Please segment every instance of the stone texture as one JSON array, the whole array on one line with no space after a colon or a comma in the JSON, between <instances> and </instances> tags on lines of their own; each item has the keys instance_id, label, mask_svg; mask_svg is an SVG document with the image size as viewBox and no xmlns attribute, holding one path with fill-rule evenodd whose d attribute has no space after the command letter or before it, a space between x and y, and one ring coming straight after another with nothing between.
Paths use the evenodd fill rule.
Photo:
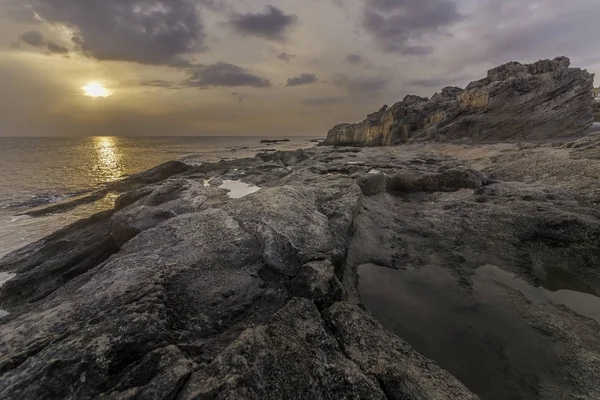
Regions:
<instances>
[{"instance_id":1,"label":"stone texture","mask_svg":"<svg viewBox=\"0 0 600 400\"><path fill-rule=\"evenodd\" d=\"M335 267L329 260L322 261L313 261L302 266L298 274L291 282L291 291L294 296L311 299L321 308L327 307L338 301L345 299L345 292L341 283L335 275Z\"/></svg>"},{"instance_id":2,"label":"stone texture","mask_svg":"<svg viewBox=\"0 0 600 400\"><path fill-rule=\"evenodd\" d=\"M369 196L375 195L381 193L385 191L387 186L387 178L384 174L378 173L370 173L372 174L367 174L361 177L357 180L357 183L361 189L364 195Z\"/></svg>"},{"instance_id":3,"label":"stone texture","mask_svg":"<svg viewBox=\"0 0 600 400\"><path fill-rule=\"evenodd\" d=\"M583 280L592 293L600 294L600 239L598 135L568 143L473 146L429 143L390 147L344 149L325 147L194 166L161 182L134 183L116 208L81 221L0 260L0 271L17 273L0 290L0 307L10 313L0 319L0 399L168 398L279 399L418 399L477 398L457 378L415 351L407 342L384 329L362 306L357 287L357 267L368 262L394 269L439 264L461 279L467 294L476 268L491 262L534 284L544 279L550 265ZM528 378L539 383L541 398L599 398L600 346L597 323L566 308L516 299L514 314L531 325L532 335L546 335L564 368L557 372L567 378L553 381L536 370ZM224 190L203 184L208 179L260 182L261 190L238 199L230 199ZM132 229L118 240L119 229ZM154 212L165 212L165 218L156 218ZM368 174L374 168L382 174Z\"/></svg>"},{"instance_id":4,"label":"stone texture","mask_svg":"<svg viewBox=\"0 0 600 400\"><path fill-rule=\"evenodd\" d=\"M320 145L352 145L385 146L421 139L441 141L460 139L484 141L542 139L576 137L582 135L593 123L591 92L593 85L593 75L577 68L569 68L570 62L567 57L559 57L553 60L542 60L532 64L508 63L490 70L486 78L470 83L464 90L454 87L445 88L430 99L410 95L390 107L385 106L377 112L369 115L365 121L357 124L342 124L330 129L327 140Z\"/></svg>"}]
</instances>

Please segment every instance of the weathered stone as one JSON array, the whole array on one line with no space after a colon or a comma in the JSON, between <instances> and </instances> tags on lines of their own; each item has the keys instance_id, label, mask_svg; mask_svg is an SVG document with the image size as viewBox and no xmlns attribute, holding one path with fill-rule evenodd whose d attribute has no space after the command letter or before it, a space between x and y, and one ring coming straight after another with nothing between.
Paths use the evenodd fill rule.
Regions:
<instances>
[{"instance_id":1,"label":"weathered stone","mask_svg":"<svg viewBox=\"0 0 600 400\"><path fill-rule=\"evenodd\" d=\"M381 390L376 380L362 372L352 361L345 357L335 339L328 333L326 325L314 304L309 300L294 298L265 325L245 331L204 370L194 374L181 394L181 399L213 398L218 399L336 399L340 398L357 399L386 399L385 394Z\"/></svg>"},{"instance_id":2,"label":"weathered stone","mask_svg":"<svg viewBox=\"0 0 600 400\"><path fill-rule=\"evenodd\" d=\"M122 379L110 393L101 394L99 398L109 400L144 399L155 400L174 399L193 371L193 363L183 355L176 346L171 345L151 352L142 359L139 364L126 373Z\"/></svg>"},{"instance_id":3,"label":"weathered stone","mask_svg":"<svg viewBox=\"0 0 600 400\"><path fill-rule=\"evenodd\" d=\"M163 181L173 176L187 172L194 169L194 167L183 162L177 161L170 161L143 172L129 176L121 180L108 185L108 190L114 190L125 191L134 189L142 185L146 185Z\"/></svg>"},{"instance_id":4,"label":"weathered stone","mask_svg":"<svg viewBox=\"0 0 600 400\"><path fill-rule=\"evenodd\" d=\"M361 189L364 195L369 196L375 195L383 192L386 190L387 180L386 175L379 173L374 173L370 174L367 174L361 177L357 181L357 183Z\"/></svg>"},{"instance_id":5,"label":"weathered stone","mask_svg":"<svg viewBox=\"0 0 600 400\"><path fill-rule=\"evenodd\" d=\"M141 232L154 227L165 221L178 215L194 212L199 210L203 203L207 201L210 194L208 189L198 181L181 179L171 181L154 189L148 194L136 190L130 198L141 197L136 202L116 212L111 218L111 236L117 246L121 246ZM220 193L215 190L210 191L214 197Z\"/></svg>"},{"instance_id":6,"label":"weathered stone","mask_svg":"<svg viewBox=\"0 0 600 400\"><path fill-rule=\"evenodd\" d=\"M291 282L292 286L291 290L293 295L310 299L312 299L319 307L324 308L344 299L345 293L343 286L335 275L335 268L329 260L322 261L313 261L302 266L298 275Z\"/></svg>"},{"instance_id":7,"label":"weathered stone","mask_svg":"<svg viewBox=\"0 0 600 400\"><path fill-rule=\"evenodd\" d=\"M436 265L458 279L462 296L472 296L476 288L476 269L492 263L534 285L544 281L557 269L583 284L587 294L600 294L600 214L595 203L600 202L600 160L596 156L600 136L590 136L572 143L474 146L441 144L413 144L399 147L337 149L328 147L247 159L204 164L143 190L136 182L116 209L79 222L0 260L0 271L17 273L0 290L0 308L10 313L0 318L0 397L8 399L167 398L429 399L474 398L464 373L457 379L470 355L459 355L441 367L417 353L415 344L384 329L363 307L358 289L357 267L366 263L404 270ZM548 371L536 352L530 368L523 372L541 398L599 398L600 342L596 322L563 306L534 304L520 293L493 282L497 290L483 293L487 300L501 293L510 300L509 314L522 321L530 339L542 335L553 344L540 353L551 352L562 367ZM261 191L233 200L221 188L204 185L205 179L262 181ZM511 379L521 385L521 373L489 381L496 387ZM482 346L475 349L481 357L504 350ZM133 229L130 234L118 240L117 229ZM423 101L415 97L406 100L415 106ZM488 315L491 324L506 322ZM462 318L450 321L460 326Z\"/></svg>"},{"instance_id":8,"label":"weathered stone","mask_svg":"<svg viewBox=\"0 0 600 400\"><path fill-rule=\"evenodd\" d=\"M486 78L469 84L465 90L458 88L446 88L429 99L409 95L402 101L368 116L366 120L357 124L341 124L331 129L326 140L320 145L352 145L385 146L416 139L449 140L466 138L474 141L542 139L575 137L583 134L593 123L591 92L593 85L593 75L576 68L569 68L570 62L567 57L559 57L553 60L543 60L528 65L512 62L490 70Z\"/></svg>"}]
</instances>

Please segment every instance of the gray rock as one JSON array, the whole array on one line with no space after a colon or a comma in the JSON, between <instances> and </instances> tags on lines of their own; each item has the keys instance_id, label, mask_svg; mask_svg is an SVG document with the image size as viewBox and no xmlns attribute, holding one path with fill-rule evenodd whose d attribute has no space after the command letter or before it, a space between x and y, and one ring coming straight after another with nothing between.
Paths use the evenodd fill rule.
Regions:
<instances>
[{"instance_id":1,"label":"gray rock","mask_svg":"<svg viewBox=\"0 0 600 400\"><path fill-rule=\"evenodd\" d=\"M494 264L535 286L557 270L584 284L588 294L600 294L600 249L600 213L597 208L600 161L591 156L600 138L589 137L568 145L501 145L479 146L415 144L400 147L338 149L326 147L216 163L207 163L148 186L133 181L117 208L81 221L0 260L0 271L17 273L0 290L0 307L10 313L0 319L0 395L3 399L188 398L310 399L367 398L423 399L476 398L456 377L465 360L460 357L444 369L414 350L416 346L382 327L365 309L358 291L358 266L368 263L400 269L438 265L459 281L463 296L473 295L477 267ZM527 378L545 398L599 398L600 342L596 323L563 306L535 304L495 283L497 290L484 293L487 299L502 291L510 301L510 313L531 331L526 338L544 335L561 362L560 379L542 369L527 370ZM261 190L238 199L230 199L221 188L203 186L206 178L224 180L234 178L261 183ZM422 98L406 98L409 104L420 104ZM499 350L483 347L482 356ZM554 67L552 63L537 66L541 70ZM502 385L507 376L489 383ZM367 174L373 168L386 174Z\"/></svg>"},{"instance_id":2,"label":"gray rock","mask_svg":"<svg viewBox=\"0 0 600 400\"><path fill-rule=\"evenodd\" d=\"M198 211L211 194L215 197L219 192L205 188L202 183L194 180L179 179L169 181L153 190L148 194L136 190L126 201L138 197L142 197L132 204L116 212L111 218L111 236L117 246L121 246L141 232L154 227L175 216ZM122 199L120 205L124 204Z\"/></svg>"},{"instance_id":3,"label":"gray rock","mask_svg":"<svg viewBox=\"0 0 600 400\"><path fill-rule=\"evenodd\" d=\"M341 283L335 275L335 268L329 260L323 261L313 261L302 266L298 275L291 281L291 291L294 296L312 299L319 308L325 308L338 301L345 299L345 291Z\"/></svg>"},{"instance_id":4,"label":"gray rock","mask_svg":"<svg viewBox=\"0 0 600 400\"><path fill-rule=\"evenodd\" d=\"M361 177L357 181L357 183L361 189L364 195L369 196L375 195L380 193L385 192L387 185L387 177L383 174L378 173L374 174L367 174Z\"/></svg>"},{"instance_id":5,"label":"gray rock","mask_svg":"<svg viewBox=\"0 0 600 400\"><path fill-rule=\"evenodd\" d=\"M167 347L155 350L149 353L133 368L126 374L111 392L101 394L98 398L115 400L136 399L153 399L158 400L175 398L193 371L193 363L183 355L176 346L167 346Z\"/></svg>"},{"instance_id":6,"label":"gray rock","mask_svg":"<svg viewBox=\"0 0 600 400\"><path fill-rule=\"evenodd\" d=\"M445 88L430 99L409 95L402 101L370 115L362 123L337 125L329 131L327 139L319 145L352 145L385 146L417 139L427 139L439 141L465 138L476 141L543 139L575 137L582 135L593 123L591 92L593 85L593 75L584 70L569 68L570 62L567 57L559 57L553 60L543 60L528 65L512 62L490 70L486 78L469 84L465 90L453 87Z\"/></svg>"},{"instance_id":7,"label":"gray rock","mask_svg":"<svg viewBox=\"0 0 600 400\"><path fill-rule=\"evenodd\" d=\"M205 369L194 374L181 394L181 399L213 398L220 399L333 399L341 398L358 399L386 399L374 377L365 374L350 360L343 354L335 338L331 336L324 321L312 301L295 298L279 311L267 325L246 330Z\"/></svg>"}]
</instances>

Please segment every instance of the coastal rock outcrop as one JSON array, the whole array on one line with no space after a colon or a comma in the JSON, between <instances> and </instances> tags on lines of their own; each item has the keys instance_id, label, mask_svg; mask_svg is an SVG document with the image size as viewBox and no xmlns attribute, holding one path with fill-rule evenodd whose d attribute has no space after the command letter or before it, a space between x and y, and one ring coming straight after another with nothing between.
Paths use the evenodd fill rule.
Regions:
<instances>
[{"instance_id":1,"label":"coastal rock outcrop","mask_svg":"<svg viewBox=\"0 0 600 400\"><path fill-rule=\"evenodd\" d=\"M387 146L422 139L440 141L462 139L477 141L491 141L566 138L580 135L593 125L592 101L593 75L578 68L570 68L570 60L564 56L551 60L542 60L532 64L508 63L489 71L486 78L470 83L464 90L456 87L446 87L430 99L411 95L390 107L385 106L360 123L337 125L329 131L327 139L320 145L352 145Z\"/></svg>"},{"instance_id":2,"label":"coastal rock outcrop","mask_svg":"<svg viewBox=\"0 0 600 400\"><path fill-rule=\"evenodd\" d=\"M569 143L482 146L415 144L399 147L357 148L315 148L178 168L145 183L131 178L131 191L122 195L114 208L67 227L0 260L0 272L13 276L0 290L0 368L0 399L358 399L503 399L513 397L529 399L600 398L600 338L593 300L600 294L600 214L594 204L600 202L598 150L600 135ZM412 313L415 320L394 324L364 302L358 270L368 264L396 272L435 266L442 270L417 288L427 294L427 283L440 284L445 274L458 282L455 297L466 300L456 309L444 308L451 326L465 328L458 334L443 337L447 327L425 313ZM550 281L556 289L576 288L591 297L586 310L571 309L569 303L535 302L526 297ZM536 287L527 292L478 275L479 268L490 263ZM234 180L260 185L259 191L234 199L215 183ZM463 333L477 333L473 348L457 353L455 343L463 343ZM439 334L452 344L422 348L420 339L437 339ZM492 333L481 334L470 325L470 315L484 313L477 321ZM440 307L431 298L422 303L408 297L408 307ZM418 340L403 338L401 329L418 329ZM530 353L512 352L515 343L534 350ZM564 281L549 278L559 272ZM504 326L506 335L493 334Z\"/></svg>"}]
</instances>

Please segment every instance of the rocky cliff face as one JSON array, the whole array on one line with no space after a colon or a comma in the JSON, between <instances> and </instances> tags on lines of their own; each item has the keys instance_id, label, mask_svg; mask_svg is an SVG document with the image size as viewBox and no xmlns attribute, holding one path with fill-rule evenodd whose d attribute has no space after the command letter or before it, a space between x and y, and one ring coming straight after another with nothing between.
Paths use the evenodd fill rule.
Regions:
<instances>
[{"instance_id":1,"label":"rocky cliff face","mask_svg":"<svg viewBox=\"0 0 600 400\"><path fill-rule=\"evenodd\" d=\"M464 89L453 87L445 88L430 99L411 95L390 107L385 106L377 112L369 115L365 121L357 124L340 124L331 129L323 145L357 145L378 146L402 143L412 139L450 140L466 138L478 141L542 139L579 136L593 124L592 101L593 75L578 68L570 68L570 60L564 56L551 60L542 60L532 64L509 63L490 70L486 78L471 83Z\"/></svg>"}]
</instances>

